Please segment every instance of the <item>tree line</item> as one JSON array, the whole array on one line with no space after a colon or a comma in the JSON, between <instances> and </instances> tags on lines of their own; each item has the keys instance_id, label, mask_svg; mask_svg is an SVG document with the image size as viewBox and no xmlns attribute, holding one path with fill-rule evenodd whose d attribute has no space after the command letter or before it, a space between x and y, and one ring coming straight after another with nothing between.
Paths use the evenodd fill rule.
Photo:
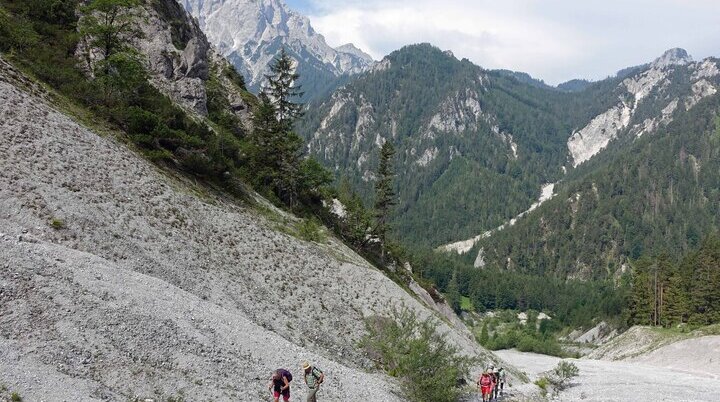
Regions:
<instances>
[{"instance_id":1,"label":"tree line","mask_svg":"<svg viewBox=\"0 0 720 402\"><path fill-rule=\"evenodd\" d=\"M706 325L720 322L720 237L713 233L702 241L698 250L688 253L679 260L673 258L667 253L663 253L653 258L644 255L633 264L632 281L632 292L629 300L630 322L634 324L671 327L679 324Z\"/></svg>"}]
</instances>

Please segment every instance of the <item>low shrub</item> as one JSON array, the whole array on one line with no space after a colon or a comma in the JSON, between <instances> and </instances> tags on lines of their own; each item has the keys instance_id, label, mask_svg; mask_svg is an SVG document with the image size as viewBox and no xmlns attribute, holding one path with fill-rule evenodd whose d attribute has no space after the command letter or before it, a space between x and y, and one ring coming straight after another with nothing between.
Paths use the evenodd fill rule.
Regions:
<instances>
[{"instance_id":1,"label":"low shrub","mask_svg":"<svg viewBox=\"0 0 720 402\"><path fill-rule=\"evenodd\" d=\"M53 218L50 222L50 226L54 229L59 230L65 228L65 222L61 219L57 218Z\"/></svg>"},{"instance_id":2,"label":"low shrub","mask_svg":"<svg viewBox=\"0 0 720 402\"><path fill-rule=\"evenodd\" d=\"M557 366L545 375L536 380L535 384L540 387L544 397L547 393L549 387L553 388L552 389L555 396L561 391L567 388L571 379L579 375L579 368L574 363L563 360L559 362Z\"/></svg>"},{"instance_id":3,"label":"low shrub","mask_svg":"<svg viewBox=\"0 0 720 402\"><path fill-rule=\"evenodd\" d=\"M461 391L458 385L468 374L471 359L459 355L457 349L448 343L437 331L437 324L434 319L420 320L415 313L404 307L400 309L394 309L391 317L372 317L367 321L368 335L363 338L361 345L372 359L389 374L401 379L406 393L410 400L421 402L452 402L457 400Z\"/></svg>"},{"instance_id":4,"label":"low shrub","mask_svg":"<svg viewBox=\"0 0 720 402\"><path fill-rule=\"evenodd\" d=\"M321 243L326 241L326 236L322 229L322 226L314 219L304 219L297 224L297 229L299 237L304 240L314 242Z\"/></svg>"}]
</instances>

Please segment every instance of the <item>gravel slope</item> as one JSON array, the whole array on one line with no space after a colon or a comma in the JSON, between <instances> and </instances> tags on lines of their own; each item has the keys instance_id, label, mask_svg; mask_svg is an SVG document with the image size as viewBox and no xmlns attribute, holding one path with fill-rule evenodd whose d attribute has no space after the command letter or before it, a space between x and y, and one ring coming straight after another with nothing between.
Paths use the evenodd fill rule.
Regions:
<instances>
[{"instance_id":1,"label":"gravel slope","mask_svg":"<svg viewBox=\"0 0 720 402\"><path fill-rule=\"evenodd\" d=\"M17 73L0 59L0 240L0 382L30 400L127 400L135 396L165 399L182 393L187 400L263 400L265 381L270 369L285 365L296 372L302 358L317 362L330 377L323 401L397 401L397 385L390 377L368 373L368 361L355 345L365 331L363 318L404 303L424 318L436 314L359 257L337 243L322 245L304 242L281 233L255 211L162 172L113 139L100 137L51 107L39 97L17 89ZM466 354L488 361L493 356L481 348L467 334L443 323L440 330Z\"/></svg>"},{"instance_id":2,"label":"gravel slope","mask_svg":"<svg viewBox=\"0 0 720 402\"><path fill-rule=\"evenodd\" d=\"M659 348L649 353L630 359L630 361L662 367L678 371L678 370L687 372L716 379L720 379L720 336L705 336L699 338L682 340Z\"/></svg>"},{"instance_id":3,"label":"gravel slope","mask_svg":"<svg viewBox=\"0 0 720 402\"><path fill-rule=\"evenodd\" d=\"M570 388L560 394L556 401L632 401L643 402L666 401L717 401L720 394L720 380L699 376L692 374L634 362L609 361L585 359L567 359L579 366L580 374ZM524 371L534 380L543 372L552 369L560 359L543 355L508 350L496 352L498 356Z\"/></svg>"}]
</instances>

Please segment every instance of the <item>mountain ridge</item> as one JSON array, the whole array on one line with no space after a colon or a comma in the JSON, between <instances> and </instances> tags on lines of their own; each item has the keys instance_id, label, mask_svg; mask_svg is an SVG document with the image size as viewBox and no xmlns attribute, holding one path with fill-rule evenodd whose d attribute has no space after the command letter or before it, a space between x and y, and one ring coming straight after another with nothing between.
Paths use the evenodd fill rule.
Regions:
<instances>
[{"instance_id":1,"label":"mountain ridge","mask_svg":"<svg viewBox=\"0 0 720 402\"><path fill-rule=\"evenodd\" d=\"M324 37L314 30L308 18L290 8L281 0L178 0L190 14L196 18L211 42L217 46L221 55L225 57L246 77L249 88L254 91L261 89L270 63L282 47L298 62L298 71L301 76L300 83L307 95L304 99L311 99L333 89L339 82L340 77L356 74L366 70L372 66L374 62L371 57L351 44L333 48L326 43Z\"/></svg>"}]
</instances>

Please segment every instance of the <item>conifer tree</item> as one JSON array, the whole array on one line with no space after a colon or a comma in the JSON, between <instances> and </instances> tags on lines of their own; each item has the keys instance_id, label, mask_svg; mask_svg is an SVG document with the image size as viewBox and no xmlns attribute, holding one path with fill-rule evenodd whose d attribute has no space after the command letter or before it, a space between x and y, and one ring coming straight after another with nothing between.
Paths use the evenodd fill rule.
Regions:
<instances>
[{"instance_id":1,"label":"conifer tree","mask_svg":"<svg viewBox=\"0 0 720 402\"><path fill-rule=\"evenodd\" d=\"M652 325L654 317L654 292L650 272L653 262L649 257L644 257L635 262L633 269L633 277L631 302L632 316L632 322L636 324L645 325Z\"/></svg>"},{"instance_id":2,"label":"conifer tree","mask_svg":"<svg viewBox=\"0 0 720 402\"><path fill-rule=\"evenodd\" d=\"M682 275L678 268L675 268L670 274L667 281L667 290L664 297L665 301L665 306L664 310L665 314L663 321L666 326L669 326L685 322L687 319L689 307L689 298Z\"/></svg>"},{"instance_id":3,"label":"conifer tree","mask_svg":"<svg viewBox=\"0 0 720 402\"><path fill-rule=\"evenodd\" d=\"M294 63L283 47L279 55L270 67L271 74L265 76L268 81L268 86L263 90L272 101L275 107L277 119L280 124L281 129L288 132L292 130L295 120L302 116L302 103L294 103L293 99L302 96L301 86L296 84L300 76L295 70Z\"/></svg>"},{"instance_id":4,"label":"conifer tree","mask_svg":"<svg viewBox=\"0 0 720 402\"><path fill-rule=\"evenodd\" d=\"M455 272L452 277L447 287L446 291L447 303L458 315L461 311L461 295L459 289L457 278L457 272Z\"/></svg>"},{"instance_id":5,"label":"conifer tree","mask_svg":"<svg viewBox=\"0 0 720 402\"><path fill-rule=\"evenodd\" d=\"M717 236L713 235L706 238L697 254L691 289L691 302L694 307L694 311L690 318L690 322L694 324L708 324L716 322L720 322L720 240Z\"/></svg>"},{"instance_id":6,"label":"conifer tree","mask_svg":"<svg viewBox=\"0 0 720 402\"><path fill-rule=\"evenodd\" d=\"M301 178L301 162L302 140L292 129L295 121L301 114L302 104L293 102L293 98L302 94L295 83L299 76L294 70L293 61L283 48L280 54L270 67L272 74L266 75L268 85L260 96L260 104L255 113L256 132L251 138L255 149L254 156L256 172L259 173L259 179L264 186L270 186L277 196L288 205L293 206L297 204ZM314 174L309 179L316 178Z\"/></svg>"},{"instance_id":7,"label":"conifer tree","mask_svg":"<svg viewBox=\"0 0 720 402\"><path fill-rule=\"evenodd\" d=\"M389 229L389 218L392 207L397 203L395 194L393 188L395 174L393 166L393 161L395 154L394 146L387 140L383 145L380 152L380 160L375 189L375 210L376 226L375 230L382 243L382 257L384 260L384 252L386 245L387 237L387 233Z\"/></svg>"}]
</instances>

